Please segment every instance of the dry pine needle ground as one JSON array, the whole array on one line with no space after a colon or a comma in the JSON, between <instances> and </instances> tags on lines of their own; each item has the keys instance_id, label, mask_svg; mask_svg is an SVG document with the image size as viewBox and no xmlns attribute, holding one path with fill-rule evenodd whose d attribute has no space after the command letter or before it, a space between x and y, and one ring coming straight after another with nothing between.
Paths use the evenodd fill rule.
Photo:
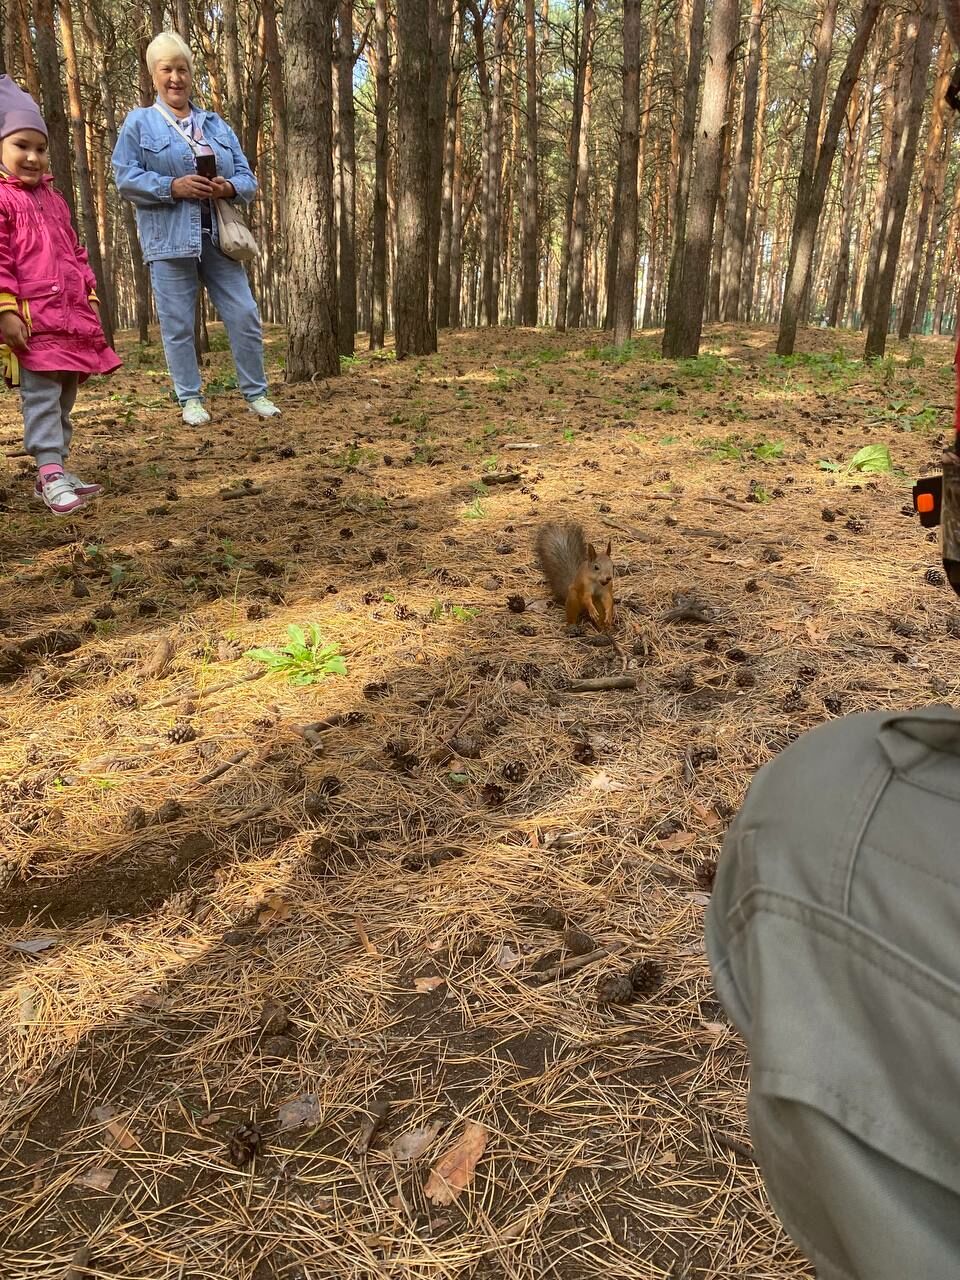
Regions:
<instances>
[{"instance_id":1,"label":"dry pine needle ground","mask_svg":"<svg viewBox=\"0 0 960 1280\"><path fill-rule=\"evenodd\" d=\"M266 426L244 411L221 353L211 359L213 425L188 432L169 401L159 347L125 347L126 370L80 398L75 465L107 482L109 496L74 521L56 522L29 501L13 397L3 398L0 437L8 457L0 535L0 925L0 1270L6 1280L60 1280L75 1257L101 1280L317 1280L321 1277L796 1280L809 1275L768 1208L744 1131L745 1054L712 996L701 921L722 834L753 772L799 732L832 714L953 698L960 629L935 571L938 550L904 513L913 474L935 464L951 401L948 343L923 339L872 369L855 360L854 340L809 332L802 358L777 362L771 332L711 329L701 359L675 366L658 361L655 335L616 352L594 336L512 331L444 335L439 356L404 364L363 354L330 387L278 388L284 419ZM621 640L638 688L575 695L568 680L620 674L615 653L565 634L530 556L538 521L578 517L592 536L614 538ZM242 655L314 623L346 660L346 675L294 687ZM867 444L888 444L895 470L878 476L830 472Z\"/></svg>"}]
</instances>

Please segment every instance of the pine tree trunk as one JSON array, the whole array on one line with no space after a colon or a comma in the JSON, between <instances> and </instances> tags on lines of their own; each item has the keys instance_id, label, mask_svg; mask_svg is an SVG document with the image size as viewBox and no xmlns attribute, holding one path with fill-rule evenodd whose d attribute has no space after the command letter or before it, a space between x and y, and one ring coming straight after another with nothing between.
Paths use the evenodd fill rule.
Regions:
<instances>
[{"instance_id":1,"label":"pine tree trunk","mask_svg":"<svg viewBox=\"0 0 960 1280\"><path fill-rule=\"evenodd\" d=\"M450 261L449 322L451 328L459 328L461 323L461 306L463 247L463 156L462 109L458 101L456 118L454 160L453 195L451 215L451 242Z\"/></svg>"},{"instance_id":2,"label":"pine tree trunk","mask_svg":"<svg viewBox=\"0 0 960 1280\"><path fill-rule=\"evenodd\" d=\"M864 359L882 358L885 350L897 264L911 180L918 145L934 30L938 9L937 0L914 0L906 20L904 54L894 127L895 147L891 172L891 196L882 233L878 262L874 302L865 344Z\"/></svg>"},{"instance_id":3,"label":"pine tree trunk","mask_svg":"<svg viewBox=\"0 0 960 1280\"><path fill-rule=\"evenodd\" d=\"M882 95L882 115L883 121L880 150L877 165L877 175L870 243L867 255L860 305L861 313L860 328L866 328L872 313L882 232L889 200L891 167L894 150L894 122L896 111L897 66L902 45L903 27L903 14L897 13L894 20L891 49L885 71Z\"/></svg>"},{"instance_id":4,"label":"pine tree trunk","mask_svg":"<svg viewBox=\"0 0 960 1280\"><path fill-rule=\"evenodd\" d=\"M371 52L375 73L375 167L372 223L373 227L373 241L371 266L372 286L371 324L369 344L371 350L381 350L384 344L387 301L386 277L387 259L387 186L389 102L389 51L387 17L387 0L375 0L375 20L376 30L375 55Z\"/></svg>"},{"instance_id":5,"label":"pine tree trunk","mask_svg":"<svg viewBox=\"0 0 960 1280\"><path fill-rule=\"evenodd\" d=\"M189 45L192 38L191 7L189 0L172 0L171 11L174 15L176 30Z\"/></svg>"},{"instance_id":6,"label":"pine tree trunk","mask_svg":"<svg viewBox=\"0 0 960 1280\"><path fill-rule=\"evenodd\" d=\"M949 84L952 67L951 49L948 36L944 32L938 55L926 148L921 180L920 201L908 275L903 297L898 335L901 340L908 338L913 328L917 309L917 298L924 261L924 249L930 229L940 159L947 106L944 95Z\"/></svg>"},{"instance_id":7,"label":"pine tree trunk","mask_svg":"<svg viewBox=\"0 0 960 1280\"><path fill-rule=\"evenodd\" d=\"M761 200L764 150L764 122L766 117L769 83L769 37L766 25L761 23L760 81L757 114L759 126L755 133L749 191L744 260L741 276L741 303L739 314L745 322L752 320L759 246L766 220L766 209Z\"/></svg>"},{"instance_id":8,"label":"pine tree trunk","mask_svg":"<svg viewBox=\"0 0 960 1280\"><path fill-rule=\"evenodd\" d=\"M721 306L722 265L725 247L726 215L727 197L731 167L732 141L732 122L737 90L736 63L730 78L729 93L722 129L722 153L717 203L715 215L715 230L706 315L709 322L719 322Z\"/></svg>"},{"instance_id":9,"label":"pine tree trunk","mask_svg":"<svg viewBox=\"0 0 960 1280\"><path fill-rule=\"evenodd\" d=\"M619 163L620 186L618 200L620 250L615 284L614 329L614 343L621 346L632 337L636 297L638 246L638 185L640 109L639 72L641 33L641 0L623 0L623 72L621 137Z\"/></svg>"},{"instance_id":10,"label":"pine tree trunk","mask_svg":"<svg viewBox=\"0 0 960 1280\"><path fill-rule=\"evenodd\" d=\"M275 183L278 188L277 196L282 210L285 203L285 168L283 160L287 150L286 103L282 58L280 51L275 0L262 0L264 43L271 103L271 115L273 127L274 155L273 174ZM283 246L274 246L275 251Z\"/></svg>"},{"instance_id":11,"label":"pine tree trunk","mask_svg":"<svg viewBox=\"0 0 960 1280\"><path fill-rule=\"evenodd\" d=\"M29 7L29 0L9 0L15 8L15 20L18 28L20 49L25 81L28 92L38 103L43 101L38 70L39 54L35 54L31 34Z\"/></svg>"},{"instance_id":12,"label":"pine tree trunk","mask_svg":"<svg viewBox=\"0 0 960 1280\"><path fill-rule=\"evenodd\" d=\"M524 196L522 218L522 276L520 324L535 328L538 319L539 263L538 236L538 91L535 10L535 0L525 0L525 80L526 88L525 113Z\"/></svg>"},{"instance_id":13,"label":"pine tree trunk","mask_svg":"<svg viewBox=\"0 0 960 1280\"><path fill-rule=\"evenodd\" d=\"M338 310L335 276L335 228L333 218L334 173L331 148L333 92L332 85L333 29L337 0L286 0L284 13L288 130L288 149L285 155L287 200L286 214L288 340L286 374L289 383L338 375L340 367L337 336Z\"/></svg>"},{"instance_id":14,"label":"pine tree trunk","mask_svg":"<svg viewBox=\"0 0 960 1280\"><path fill-rule=\"evenodd\" d=\"M223 53L226 81L226 92L224 104L224 114L239 137L242 133L243 117L243 104L237 5L237 0L222 0L222 23Z\"/></svg>"},{"instance_id":15,"label":"pine tree trunk","mask_svg":"<svg viewBox=\"0 0 960 1280\"><path fill-rule=\"evenodd\" d=\"M616 288L621 232L621 211L620 196L622 165L619 156L615 178L609 193L609 202L610 212L608 224L605 272L605 283L606 305L603 327L605 331L613 331L615 326Z\"/></svg>"},{"instance_id":16,"label":"pine tree trunk","mask_svg":"<svg viewBox=\"0 0 960 1280\"><path fill-rule=\"evenodd\" d=\"M944 252L935 297L933 317L933 333L940 334L943 330L943 321L947 288L954 272L958 243L960 243L960 179L955 184L952 209Z\"/></svg>"},{"instance_id":17,"label":"pine tree trunk","mask_svg":"<svg viewBox=\"0 0 960 1280\"><path fill-rule=\"evenodd\" d=\"M863 123L868 115L868 104L863 98L857 85L854 89L847 112L841 199L841 208L836 265L834 273L834 281L829 304L827 322L829 327L835 328L839 325L849 283L852 229L859 175L858 162L860 155L859 144L864 132Z\"/></svg>"},{"instance_id":18,"label":"pine tree trunk","mask_svg":"<svg viewBox=\"0 0 960 1280\"><path fill-rule=\"evenodd\" d=\"M742 317L741 287L747 228L747 205L755 138L759 87L762 35L763 0L752 0L747 58L744 75L743 96L736 162L731 175L727 247L724 262L725 281L723 319L730 323Z\"/></svg>"},{"instance_id":19,"label":"pine tree trunk","mask_svg":"<svg viewBox=\"0 0 960 1280\"><path fill-rule=\"evenodd\" d=\"M918 332L924 332L924 325L932 285L933 271L938 247L940 223L944 192L948 157L951 150L949 132L945 130L936 174L930 224L934 231L929 237L920 287L917 299L914 326Z\"/></svg>"},{"instance_id":20,"label":"pine tree trunk","mask_svg":"<svg viewBox=\"0 0 960 1280\"><path fill-rule=\"evenodd\" d=\"M403 0L397 11L397 187L399 198L397 217L397 270L394 285L394 309L397 359L436 351L436 324L430 308L430 149L429 120L431 57L428 0Z\"/></svg>"},{"instance_id":21,"label":"pine tree trunk","mask_svg":"<svg viewBox=\"0 0 960 1280\"><path fill-rule=\"evenodd\" d=\"M590 173L589 133L592 107L594 26L591 22L591 38L585 48L586 62L579 136L576 191L570 245L570 260L568 284L569 295L567 321L567 328L581 327L583 315L585 252Z\"/></svg>"},{"instance_id":22,"label":"pine tree trunk","mask_svg":"<svg viewBox=\"0 0 960 1280\"><path fill-rule=\"evenodd\" d=\"M77 225L70 133L63 102L53 0L34 0L34 18L37 66L40 78L44 120L48 128L51 169L57 187L67 202L73 223Z\"/></svg>"},{"instance_id":23,"label":"pine tree trunk","mask_svg":"<svg viewBox=\"0 0 960 1280\"><path fill-rule=\"evenodd\" d=\"M638 129L639 134L637 176L638 257L644 219L641 212L643 208L643 193L648 184L646 174L653 101L653 93L657 76L659 72L658 57L662 5L660 0L654 0L654 7L650 22L642 100L640 110ZM646 236L647 281L651 280L656 252L656 231L655 218L651 217ZM655 175L655 183L659 175Z\"/></svg>"},{"instance_id":24,"label":"pine tree trunk","mask_svg":"<svg viewBox=\"0 0 960 1280\"><path fill-rule=\"evenodd\" d=\"M356 261L356 147L353 81L354 52L353 45L353 0L338 0L338 89L340 156L339 178L340 196L339 227L339 348L342 355L353 355L355 347L357 300Z\"/></svg>"},{"instance_id":25,"label":"pine tree trunk","mask_svg":"<svg viewBox=\"0 0 960 1280\"><path fill-rule=\"evenodd\" d=\"M705 0L691 0L688 34L687 71L683 99L683 110L679 141L676 194L673 203L673 219L670 268L667 287L666 310L662 348L664 357L675 357L680 354L681 314L684 303L682 285L687 221L693 165L694 136L696 128L699 84L702 59L705 18Z\"/></svg>"},{"instance_id":26,"label":"pine tree trunk","mask_svg":"<svg viewBox=\"0 0 960 1280\"><path fill-rule=\"evenodd\" d=\"M569 280L574 210L578 181L581 125L585 78L594 19L594 0L584 0L580 54L575 71L571 124L567 152L568 171L564 219L562 223L555 326L558 332L564 332L567 327Z\"/></svg>"},{"instance_id":27,"label":"pine tree trunk","mask_svg":"<svg viewBox=\"0 0 960 1280\"><path fill-rule=\"evenodd\" d=\"M679 283L681 298L675 331L664 333L664 354L680 357L692 357L698 354L702 329L723 150L723 129L738 37L740 16L738 0L714 0L707 52L707 66L696 150L696 166L690 189Z\"/></svg>"},{"instance_id":28,"label":"pine tree trunk","mask_svg":"<svg viewBox=\"0 0 960 1280\"><path fill-rule=\"evenodd\" d=\"M663 203L664 171L663 164L655 167L649 227L647 272L641 326L644 330L655 324L662 284L663 268L668 261L670 237L665 217L660 217ZM662 222L663 229L662 243L658 243L657 234Z\"/></svg>"},{"instance_id":29,"label":"pine tree trunk","mask_svg":"<svg viewBox=\"0 0 960 1280\"><path fill-rule=\"evenodd\" d=\"M836 0L826 0L818 38L810 105L804 139L802 168L800 173L776 353L782 356L792 354L808 288L818 226L840 132L852 91L883 0L865 0L822 136L818 144L829 56L832 45Z\"/></svg>"},{"instance_id":30,"label":"pine tree trunk","mask_svg":"<svg viewBox=\"0 0 960 1280\"><path fill-rule=\"evenodd\" d=\"M499 299L497 287L497 261L499 252L500 166L500 150L504 27L507 11L507 0L497 0L494 10L494 30L489 95L489 123L487 137L487 181L485 193L485 227L483 270L483 310L486 324L491 326L499 324Z\"/></svg>"},{"instance_id":31,"label":"pine tree trunk","mask_svg":"<svg viewBox=\"0 0 960 1280\"><path fill-rule=\"evenodd\" d=\"M92 270L96 276L102 326L108 343L113 344L113 326L110 284L105 278L97 221L95 200L86 142L84 105L82 99L72 11L69 0L59 0L60 24L65 58L67 90L73 146L80 197L83 238Z\"/></svg>"},{"instance_id":32,"label":"pine tree trunk","mask_svg":"<svg viewBox=\"0 0 960 1280\"><path fill-rule=\"evenodd\" d=\"M453 225L454 187L457 143L462 25L458 15L453 45L454 49L447 83L441 206L440 235L437 282L437 317L438 329L450 328L451 260Z\"/></svg>"},{"instance_id":33,"label":"pine tree trunk","mask_svg":"<svg viewBox=\"0 0 960 1280\"><path fill-rule=\"evenodd\" d=\"M442 211L445 140L453 5L452 0L428 0L429 6L431 52L430 68L431 72L429 110L429 294L429 306L433 325L435 330L439 311L438 280Z\"/></svg>"}]
</instances>

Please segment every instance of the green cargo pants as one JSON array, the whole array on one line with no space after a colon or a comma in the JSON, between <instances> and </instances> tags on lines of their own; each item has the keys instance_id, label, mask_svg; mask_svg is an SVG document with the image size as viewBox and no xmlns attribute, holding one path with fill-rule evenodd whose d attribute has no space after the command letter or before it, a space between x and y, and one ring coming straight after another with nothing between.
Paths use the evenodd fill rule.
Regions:
<instances>
[{"instance_id":1,"label":"green cargo pants","mask_svg":"<svg viewBox=\"0 0 960 1280\"><path fill-rule=\"evenodd\" d=\"M960 1277L960 715L945 706L915 712L856 715L833 721L802 737L758 773L726 839L707 919L707 947L718 995L747 1042L751 1068L749 1116L754 1146L772 1204L790 1235L815 1265L819 1280L949 1280Z\"/></svg>"}]
</instances>

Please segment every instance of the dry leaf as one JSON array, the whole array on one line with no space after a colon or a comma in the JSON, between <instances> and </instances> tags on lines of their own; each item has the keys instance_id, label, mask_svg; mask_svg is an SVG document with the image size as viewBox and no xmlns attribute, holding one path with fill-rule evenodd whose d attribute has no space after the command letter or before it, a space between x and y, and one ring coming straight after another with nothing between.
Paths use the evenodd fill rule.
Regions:
<instances>
[{"instance_id":1,"label":"dry leaf","mask_svg":"<svg viewBox=\"0 0 960 1280\"><path fill-rule=\"evenodd\" d=\"M103 1123L112 1140L114 1146L122 1150L134 1150L138 1145L137 1141L126 1125L116 1118L116 1113L112 1107L106 1106L101 1106L93 1109L93 1118L99 1122Z\"/></svg>"},{"instance_id":2,"label":"dry leaf","mask_svg":"<svg viewBox=\"0 0 960 1280\"><path fill-rule=\"evenodd\" d=\"M319 1124L319 1104L315 1094L307 1093L298 1096L281 1104L278 1110L279 1129L281 1132L305 1126Z\"/></svg>"},{"instance_id":3,"label":"dry leaf","mask_svg":"<svg viewBox=\"0 0 960 1280\"><path fill-rule=\"evenodd\" d=\"M628 788L625 783L615 781L604 771L600 771L592 778L589 789L607 792L625 790Z\"/></svg>"},{"instance_id":4,"label":"dry leaf","mask_svg":"<svg viewBox=\"0 0 960 1280\"><path fill-rule=\"evenodd\" d=\"M484 1152L488 1139L488 1131L483 1125L473 1122L467 1122L462 1136L438 1161L424 1186L425 1195L438 1206L450 1205L472 1181L477 1164Z\"/></svg>"},{"instance_id":5,"label":"dry leaf","mask_svg":"<svg viewBox=\"0 0 960 1280\"><path fill-rule=\"evenodd\" d=\"M420 1157L433 1143L439 1134L443 1126L442 1122L438 1121L428 1125L411 1130L395 1139L389 1149L396 1159L407 1162L414 1161Z\"/></svg>"},{"instance_id":6,"label":"dry leaf","mask_svg":"<svg viewBox=\"0 0 960 1280\"><path fill-rule=\"evenodd\" d=\"M73 1180L75 1185L82 1186L100 1192L108 1192L117 1173L118 1169L99 1166L86 1171Z\"/></svg>"},{"instance_id":7,"label":"dry leaf","mask_svg":"<svg viewBox=\"0 0 960 1280\"><path fill-rule=\"evenodd\" d=\"M416 991L422 994L431 992L444 985L446 979L439 977L423 977L415 979L414 983Z\"/></svg>"},{"instance_id":8,"label":"dry leaf","mask_svg":"<svg viewBox=\"0 0 960 1280\"><path fill-rule=\"evenodd\" d=\"M694 891L685 894L685 896L691 903L705 907L710 904L710 895L699 891Z\"/></svg>"},{"instance_id":9,"label":"dry leaf","mask_svg":"<svg viewBox=\"0 0 960 1280\"><path fill-rule=\"evenodd\" d=\"M677 1163L677 1153L673 1150L667 1150L661 1154L656 1163L663 1165L675 1166Z\"/></svg>"},{"instance_id":10,"label":"dry leaf","mask_svg":"<svg viewBox=\"0 0 960 1280\"><path fill-rule=\"evenodd\" d=\"M258 924L284 923L290 920L293 914L292 908L285 902L280 894L274 893L265 898L257 916Z\"/></svg>"},{"instance_id":11,"label":"dry leaf","mask_svg":"<svg viewBox=\"0 0 960 1280\"><path fill-rule=\"evenodd\" d=\"M814 644L822 644L829 639L829 631L815 625L812 619L807 619L804 623L804 628L810 640Z\"/></svg>"},{"instance_id":12,"label":"dry leaf","mask_svg":"<svg viewBox=\"0 0 960 1280\"><path fill-rule=\"evenodd\" d=\"M718 1039L728 1031L729 1027L725 1024L717 1022L703 1022L702 1028L711 1038Z\"/></svg>"},{"instance_id":13,"label":"dry leaf","mask_svg":"<svg viewBox=\"0 0 960 1280\"><path fill-rule=\"evenodd\" d=\"M45 937L29 940L5 943L9 949L24 954L33 955L38 954L56 945L56 939Z\"/></svg>"},{"instance_id":14,"label":"dry leaf","mask_svg":"<svg viewBox=\"0 0 960 1280\"><path fill-rule=\"evenodd\" d=\"M693 833L683 831L679 831L660 841L661 848L666 851L671 852L681 851L687 848L695 842L697 836Z\"/></svg>"},{"instance_id":15,"label":"dry leaf","mask_svg":"<svg viewBox=\"0 0 960 1280\"><path fill-rule=\"evenodd\" d=\"M514 968L519 962L521 957L516 951L507 944L502 944L497 954L496 960L496 964L501 968L508 971Z\"/></svg>"},{"instance_id":16,"label":"dry leaf","mask_svg":"<svg viewBox=\"0 0 960 1280\"><path fill-rule=\"evenodd\" d=\"M719 825L722 821L712 806L708 807L695 802L692 806L706 829L711 829Z\"/></svg>"},{"instance_id":17,"label":"dry leaf","mask_svg":"<svg viewBox=\"0 0 960 1280\"><path fill-rule=\"evenodd\" d=\"M211 1127L221 1120L221 1113L215 1112L210 1112L203 1116L199 1120L199 1124L205 1127Z\"/></svg>"}]
</instances>

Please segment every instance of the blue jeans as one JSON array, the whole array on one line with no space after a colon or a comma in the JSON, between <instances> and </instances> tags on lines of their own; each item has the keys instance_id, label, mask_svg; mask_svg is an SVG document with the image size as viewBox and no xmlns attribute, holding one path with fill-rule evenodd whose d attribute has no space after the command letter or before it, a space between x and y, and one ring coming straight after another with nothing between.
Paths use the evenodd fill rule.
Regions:
<instances>
[{"instance_id":1,"label":"blue jeans","mask_svg":"<svg viewBox=\"0 0 960 1280\"><path fill-rule=\"evenodd\" d=\"M195 312L198 290L202 281L226 329L241 391L249 401L266 394L262 329L259 314L243 265L225 255L204 235L201 258L158 259L149 265L166 360L179 404L201 396L201 376L195 348Z\"/></svg>"}]
</instances>

